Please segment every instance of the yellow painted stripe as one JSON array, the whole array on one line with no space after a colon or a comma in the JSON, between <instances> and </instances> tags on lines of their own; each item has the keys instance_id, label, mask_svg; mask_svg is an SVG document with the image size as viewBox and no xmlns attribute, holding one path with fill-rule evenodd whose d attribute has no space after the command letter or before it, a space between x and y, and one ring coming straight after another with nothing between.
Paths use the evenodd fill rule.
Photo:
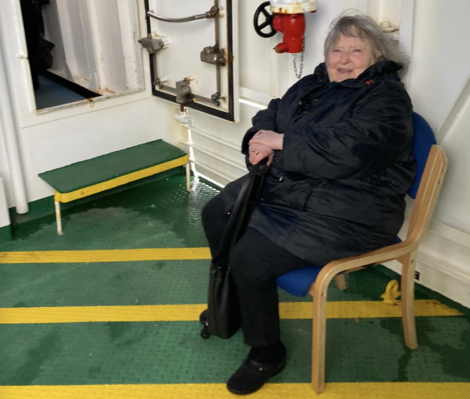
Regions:
<instances>
[{"instance_id":1,"label":"yellow painted stripe","mask_svg":"<svg viewBox=\"0 0 470 399\"><path fill-rule=\"evenodd\" d=\"M209 249L205 247L199 248L160 248L117 250L100 250L78 251L39 251L17 252L0 252L0 264L53 263L79 263L102 262L144 261L163 260L186 260L207 259L211 258Z\"/></svg>"},{"instance_id":2,"label":"yellow painted stripe","mask_svg":"<svg viewBox=\"0 0 470 399\"><path fill-rule=\"evenodd\" d=\"M155 385L144 384L140 385L88 385L66 386L0 386L0 397L7 399L25 399L29 398L40 399L101 399L105 398L114 399L153 399L157 398L172 399L212 399L235 398L235 395L228 392L224 384L165 384ZM470 395L470 383L405 382L387 383L327 383L325 392L321 394L321 399L468 399ZM316 397L311 388L310 384L300 383L279 383L275 384L267 384L259 391L251 395L250 398L285 399Z\"/></svg>"},{"instance_id":3,"label":"yellow painted stripe","mask_svg":"<svg viewBox=\"0 0 470 399\"><path fill-rule=\"evenodd\" d=\"M13 308L0 308L0 324L22 324L55 323L100 322L137 322L160 321L194 321L199 319L199 315L208 306L205 304L197 304L193 305L153 305L131 306L105 306L61 307ZM340 302L329 302L327 306L327 317L331 319L382 318L401 317L400 307L388 305L383 302L359 301L342 301ZM463 314L434 300L416 300L415 305L415 316L458 316ZM312 315L312 302L295 302L293 303L280 303L280 319L310 319Z\"/></svg>"},{"instance_id":4,"label":"yellow painted stripe","mask_svg":"<svg viewBox=\"0 0 470 399\"><path fill-rule=\"evenodd\" d=\"M128 174L100 183L68 193L61 193L55 190L54 200L58 202L66 203L104 191L144 178L187 164L189 159L188 154L186 156L158 165Z\"/></svg>"},{"instance_id":5,"label":"yellow painted stripe","mask_svg":"<svg viewBox=\"0 0 470 399\"><path fill-rule=\"evenodd\" d=\"M401 317L401 306L393 306L381 301L337 301L327 303L327 318L332 319L379 318L386 318ZM415 316L420 317L451 316L460 316L462 313L443 304L436 300L415 300ZM305 319L312 318L313 306L311 302L292 303L280 303L280 317L283 319Z\"/></svg>"}]
</instances>

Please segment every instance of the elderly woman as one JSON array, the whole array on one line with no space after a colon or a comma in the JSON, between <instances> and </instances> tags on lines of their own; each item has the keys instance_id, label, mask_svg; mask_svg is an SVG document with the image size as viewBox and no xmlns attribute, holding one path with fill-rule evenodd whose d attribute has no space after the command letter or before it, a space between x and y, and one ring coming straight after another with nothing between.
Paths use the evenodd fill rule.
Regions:
<instances>
[{"instance_id":1,"label":"elderly woman","mask_svg":"<svg viewBox=\"0 0 470 399\"><path fill-rule=\"evenodd\" d=\"M359 14L343 16L333 23L325 43L325 63L320 64L312 75L307 76L292 86L282 98L271 101L267 109L259 112L253 119L253 125L243 138L242 149L250 164L256 164L267 157L270 168L262 192L262 196L251 217L247 229L232 249L229 264L238 291L245 343L251 347L247 358L227 383L228 390L237 394L247 394L256 391L270 378L282 370L286 362L286 349L280 339L277 289L274 278L290 271L313 265L321 266L335 259L356 255L391 244L402 224L405 206L404 197L415 176L415 162L411 154L412 136L412 103L397 73L403 68L393 43L370 17ZM203 212L203 224L213 255L217 250L219 241L241 182L236 180L207 204Z\"/></svg>"}]
</instances>

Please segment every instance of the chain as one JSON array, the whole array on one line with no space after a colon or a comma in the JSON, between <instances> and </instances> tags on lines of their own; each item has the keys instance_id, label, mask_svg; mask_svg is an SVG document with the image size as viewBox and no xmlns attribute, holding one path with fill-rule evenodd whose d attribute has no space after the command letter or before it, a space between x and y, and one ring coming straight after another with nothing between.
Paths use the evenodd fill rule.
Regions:
<instances>
[{"instance_id":1,"label":"chain","mask_svg":"<svg viewBox=\"0 0 470 399\"><path fill-rule=\"evenodd\" d=\"M293 54L293 59L294 71L297 78L298 79L299 79L303 76L302 75L304 60L305 40L303 40L302 45L302 50L300 60L300 72L298 72L297 67L297 53L295 54Z\"/></svg>"}]
</instances>

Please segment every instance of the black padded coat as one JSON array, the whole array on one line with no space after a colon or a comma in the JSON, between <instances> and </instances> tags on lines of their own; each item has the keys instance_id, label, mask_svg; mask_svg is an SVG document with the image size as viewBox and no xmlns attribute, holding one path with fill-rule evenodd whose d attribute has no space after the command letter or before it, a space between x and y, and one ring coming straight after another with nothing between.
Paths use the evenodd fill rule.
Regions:
<instances>
[{"instance_id":1,"label":"black padded coat","mask_svg":"<svg viewBox=\"0 0 470 399\"><path fill-rule=\"evenodd\" d=\"M357 78L334 84L329 83L325 65L321 63L312 75L306 76L290 88L283 98L271 101L267 109L258 112L242 143L242 152L247 155L249 141L257 131L263 129L285 134L283 150L276 152L263 188L261 201L253 213L249 226L255 228L275 243L297 256L319 266L338 258L360 254L392 243L403 222L405 206L404 197L415 176L415 160L411 154L412 140L412 103L396 72L402 67L392 61L380 61L367 69ZM238 185L237 181L225 187L227 204L231 204ZM308 93L326 90L316 98Z\"/></svg>"}]
</instances>

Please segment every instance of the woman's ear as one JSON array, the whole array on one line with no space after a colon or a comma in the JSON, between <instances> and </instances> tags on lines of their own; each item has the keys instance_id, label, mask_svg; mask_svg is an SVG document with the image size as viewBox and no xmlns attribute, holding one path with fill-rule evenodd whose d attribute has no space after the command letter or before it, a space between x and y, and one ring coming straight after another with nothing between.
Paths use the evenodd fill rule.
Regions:
<instances>
[{"instance_id":1,"label":"woman's ear","mask_svg":"<svg viewBox=\"0 0 470 399\"><path fill-rule=\"evenodd\" d=\"M375 50L375 54L376 60L380 60L382 58L382 54L380 50Z\"/></svg>"}]
</instances>

